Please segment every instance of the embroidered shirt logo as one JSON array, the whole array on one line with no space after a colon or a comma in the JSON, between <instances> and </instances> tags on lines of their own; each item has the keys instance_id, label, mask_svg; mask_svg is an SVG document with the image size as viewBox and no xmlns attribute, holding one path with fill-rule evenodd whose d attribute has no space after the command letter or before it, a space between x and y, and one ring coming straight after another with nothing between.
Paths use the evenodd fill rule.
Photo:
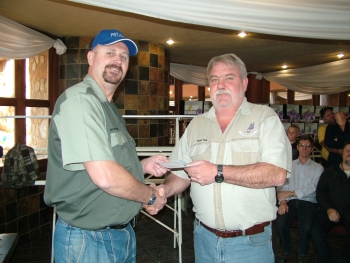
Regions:
<instances>
[{"instance_id":1,"label":"embroidered shirt logo","mask_svg":"<svg viewBox=\"0 0 350 263\"><path fill-rule=\"evenodd\" d=\"M257 132L257 130L253 131L255 126L255 124L253 121L249 126L246 131L239 131L240 135L245 136L251 136Z\"/></svg>"}]
</instances>

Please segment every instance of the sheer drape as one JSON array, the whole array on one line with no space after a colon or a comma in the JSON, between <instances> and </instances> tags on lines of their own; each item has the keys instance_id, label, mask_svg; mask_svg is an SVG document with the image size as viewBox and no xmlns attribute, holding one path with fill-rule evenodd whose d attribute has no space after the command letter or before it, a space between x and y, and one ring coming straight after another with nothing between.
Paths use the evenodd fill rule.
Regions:
<instances>
[{"instance_id":1,"label":"sheer drape","mask_svg":"<svg viewBox=\"0 0 350 263\"><path fill-rule=\"evenodd\" d=\"M276 71L278 72L264 73L262 74L264 78L270 81L276 82L291 90L304 93L317 95L326 94L339 93L350 89L350 60L348 59L338 61L309 67L295 69Z\"/></svg>"},{"instance_id":2,"label":"sheer drape","mask_svg":"<svg viewBox=\"0 0 350 263\"><path fill-rule=\"evenodd\" d=\"M55 40L40 33L4 17L0 16L0 58L19 59L23 59L32 57L42 53L47 50L53 46L56 50L56 53L60 55L66 51L66 47L60 39Z\"/></svg>"},{"instance_id":3,"label":"sheer drape","mask_svg":"<svg viewBox=\"0 0 350 263\"><path fill-rule=\"evenodd\" d=\"M350 40L350 6L349 1L343 0L286 0L282 1L272 0L258 0L254 1L240 0L161 0L105 0L101 1L91 0L72 0L70 1L138 14L173 21L227 29L240 30L267 34L308 38L346 40Z\"/></svg>"},{"instance_id":4,"label":"sheer drape","mask_svg":"<svg viewBox=\"0 0 350 263\"><path fill-rule=\"evenodd\" d=\"M167 20L213 27L237 30L242 30L267 34L308 38L344 40L350 40L350 6L349 1L339 0L287 0L283 1L269 0L260 1L232 0L176 0L165 0L161 1L155 0L105 0L101 1L91 0L70 0L75 2L138 14ZM350 89L350 73L349 60L343 60L318 66L274 72L265 74L259 74L258 77L276 82L292 90L310 94L328 94L341 92ZM171 63L170 75L186 82L202 86L207 85L206 69L204 68Z\"/></svg>"},{"instance_id":5,"label":"sheer drape","mask_svg":"<svg viewBox=\"0 0 350 263\"><path fill-rule=\"evenodd\" d=\"M276 71L278 72L262 73L251 72L250 74L256 74L258 79L264 78L267 80L275 82L291 90L303 93L316 95L319 94L328 94L339 93L345 91L350 90L350 60L347 59L315 66L295 69ZM172 63L170 65L170 74L175 77L186 82L202 86L207 85L206 68L204 67L191 66Z\"/></svg>"}]
</instances>

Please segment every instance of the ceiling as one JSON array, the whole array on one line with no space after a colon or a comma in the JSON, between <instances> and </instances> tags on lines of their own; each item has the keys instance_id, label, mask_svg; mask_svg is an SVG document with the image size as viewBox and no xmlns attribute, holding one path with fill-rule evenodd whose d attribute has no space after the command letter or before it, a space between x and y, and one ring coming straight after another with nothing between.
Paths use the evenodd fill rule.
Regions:
<instances>
[{"instance_id":1,"label":"ceiling","mask_svg":"<svg viewBox=\"0 0 350 263\"><path fill-rule=\"evenodd\" d=\"M259 34L248 32L248 37L242 38L237 36L238 31L199 26L156 19L135 14L84 5L62 0L0 0L0 14L10 19L29 27L58 37L79 36L94 36L102 29L118 29L128 38L161 44L165 46L170 52L171 62L205 67L210 59L214 56L226 53L236 53L245 63L249 72L271 72L281 70L281 65L286 64L291 68L299 68L326 63L338 60L337 53L344 53L346 58L350 58L350 41L322 40L287 37ZM170 37L176 43L170 46L165 43Z\"/></svg>"}]
</instances>

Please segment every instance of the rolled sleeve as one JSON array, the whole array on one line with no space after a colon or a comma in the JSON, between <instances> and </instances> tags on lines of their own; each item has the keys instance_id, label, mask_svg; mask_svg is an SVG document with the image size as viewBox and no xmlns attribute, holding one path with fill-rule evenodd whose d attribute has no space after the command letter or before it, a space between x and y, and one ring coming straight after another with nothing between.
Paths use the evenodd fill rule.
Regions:
<instances>
[{"instance_id":1,"label":"rolled sleeve","mask_svg":"<svg viewBox=\"0 0 350 263\"><path fill-rule=\"evenodd\" d=\"M292 152L290 143L285 133L284 127L280 120L277 116L272 116L267 118L263 124L261 125L259 139L260 143L261 161L286 169L287 173L287 177L291 177L290 176L292 169Z\"/></svg>"}]
</instances>

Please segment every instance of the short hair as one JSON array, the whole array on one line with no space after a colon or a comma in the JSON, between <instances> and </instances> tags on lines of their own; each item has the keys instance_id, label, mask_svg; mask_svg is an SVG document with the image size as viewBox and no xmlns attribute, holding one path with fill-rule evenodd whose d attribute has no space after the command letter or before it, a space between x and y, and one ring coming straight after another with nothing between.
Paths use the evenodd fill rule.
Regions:
<instances>
[{"instance_id":1,"label":"short hair","mask_svg":"<svg viewBox=\"0 0 350 263\"><path fill-rule=\"evenodd\" d=\"M295 124L291 124L288 128L287 132L289 129L290 128L295 128L299 134L300 132L300 127L299 126Z\"/></svg>"},{"instance_id":2,"label":"short hair","mask_svg":"<svg viewBox=\"0 0 350 263\"><path fill-rule=\"evenodd\" d=\"M350 140L349 140L345 142L342 149L344 150L346 146L350 144Z\"/></svg>"},{"instance_id":3,"label":"short hair","mask_svg":"<svg viewBox=\"0 0 350 263\"><path fill-rule=\"evenodd\" d=\"M322 108L321 107L320 113L320 117L323 118L326 111L329 110L333 111L333 107L326 106Z\"/></svg>"},{"instance_id":4,"label":"short hair","mask_svg":"<svg viewBox=\"0 0 350 263\"><path fill-rule=\"evenodd\" d=\"M304 140L308 140L310 143L311 147L314 147L314 141L312 137L310 137L312 136L307 134L305 135L301 135L297 140L297 146L300 142L300 141ZM349 142L350 144L350 141Z\"/></svg>"},{"instance_id":5,"label":"short hair","mask_svg":"<svg viewBox=\"0 0 350 263\"><path fill-rule=\"evenodd\" d=\"M210 74L214 66L219 63L223 63L228 66L233 65L234 65L238 66L240 73L241 77L240 75L242 82L247 76L247 72L246 67L243 61L236 55L232 53L230 54L226 54L214 57L209 61L207 68L207 77L209 81L210 79Z\"/></svg>"}]
</instances>

